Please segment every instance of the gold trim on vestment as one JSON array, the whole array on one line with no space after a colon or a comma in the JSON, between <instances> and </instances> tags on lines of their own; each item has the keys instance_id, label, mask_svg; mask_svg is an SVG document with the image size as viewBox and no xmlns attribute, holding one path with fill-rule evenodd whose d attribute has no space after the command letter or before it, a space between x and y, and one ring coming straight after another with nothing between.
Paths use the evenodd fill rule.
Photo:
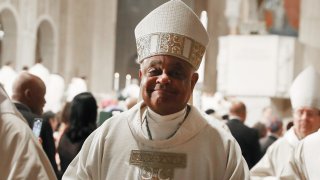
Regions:
<instances>
[{"instance_id":1,"label":"gold trim on vestment","mask_svg":"<svg viewBox=\"0 0 320 180\"><path fill-rule=\"evenodd\" d=\"M186 167L187 159L186 154L180 153L157 152L153 151L133 150L131 152L129 163L130 165L134 165L139 167L139 178L142 179L166 179L170 180L173 179L174 175L174 169L177 168L184 168Z\"/></svg>"}]
</instances>

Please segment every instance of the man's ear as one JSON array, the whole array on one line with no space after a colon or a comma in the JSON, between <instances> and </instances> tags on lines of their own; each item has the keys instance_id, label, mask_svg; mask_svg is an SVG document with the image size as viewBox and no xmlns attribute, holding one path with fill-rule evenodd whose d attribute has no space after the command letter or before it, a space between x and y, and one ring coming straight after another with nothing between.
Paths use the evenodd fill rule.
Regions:
<instances>
[{"instance_id":1,"label":"man's ear","mask_svg":"<svg viewBox=\"0 0 320 180\"><path fill-rule=\"evenodd\" d=\"M139 69L139 78L141 81L142 77L142 71L143 70Z\"/></svg>"},{"instance_id":2,"label":"man's ear","mask_svg":"<svg viewBox=\"0 0 320 180\"><path fill-rule=\"evenodd\" d=\"M31 90L29 89L25 89L24 93L24 97L28 99L32 98L31 97Z\"/></svg>"},{"instance_id":3,"label":"man's ear","mask_svg":"<svg viewBox=\"0 0 320 180\"><path fill-rule=\"evenodd\" d=\"M197 82L199 77L198 73L194 72L196 73L193 73L191 81L191 88L193 89L191 89L193 92L194 87Z\"/></svg>"}]
</instances>

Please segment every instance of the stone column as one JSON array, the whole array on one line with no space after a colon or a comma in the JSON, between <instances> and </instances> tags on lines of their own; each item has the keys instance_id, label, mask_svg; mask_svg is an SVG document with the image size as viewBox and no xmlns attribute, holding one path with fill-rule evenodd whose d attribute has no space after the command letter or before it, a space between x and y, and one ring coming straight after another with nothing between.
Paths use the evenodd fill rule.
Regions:
<instances>
[{"instance_id":1,"label":"stone column","mask_svg":"<svg viewBox=\"0 0 320 180\"><path fill-rule=\"evenodd\" d=\"M224 35L226 35L228 31L226 18L225 18L224 14L225 6L225 0L208 0L207 4L208 22L208 30L210 41L207 48L206 55L206 61L204 81L204 91L211 93L215 92L217 88L216 86L217 82L217 67L218 43L218 37Z\"/></svg>"},{"instance_id":2,"label":"stone column","mask_svg":"<svg viewBox=\"0 0 320 180\"><path fill-rule=\"evenodd\" d=\"M319 62L320 56L320 37L319 33L320 25L320 10L319 12L320 5L320 1L316 0L302 1L304 0L300 1L301 5L300 23L299 34L299 39L301 43L302 41L303 47L303 66L305 67L311 64L317 67L318 70L320 70L320 60Z\"/></svg>"},{"instance_id":3,"label":"stone column","mask_svg":"<svg viewBox=\"0 0 320 180\"><path fill-rule=\"evenodd\" d=\"M37 5L35 0L31 0L27 2L25 1L21 2L20 7L20 22L18 30L18 47L17 68L20 69L23 65L27 65L30 67L34 64L35 60L36 35L35 31L36 27L35 28L36 20L36 10Z\"/></svg>"},{"instance_id":4,"label":"stone column","mask_svg":"<svg viewBox=\"0 0 320 180\"><path fill-rule=\"evenodd\" d=\"M102 0L94 0L95 4L93 18L94 21L93 26L93 45L91 63L92 63L91 72L91 90L96 93L108 93L112 91L113 77L114 70L115 64L115 46L116 32L117 10L117 0L110 0L106 1Z\"/></svg>"}]
</instances>

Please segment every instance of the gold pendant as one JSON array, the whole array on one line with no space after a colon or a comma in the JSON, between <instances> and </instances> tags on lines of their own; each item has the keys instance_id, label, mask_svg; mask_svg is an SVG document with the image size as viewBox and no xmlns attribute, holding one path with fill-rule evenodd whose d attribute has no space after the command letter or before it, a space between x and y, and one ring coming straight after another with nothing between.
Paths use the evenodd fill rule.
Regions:
<instances>
[{"instance_id":1,"label":"gold pendant","mask_svg":"<svg viewBox=\"0 0 320 180\"><path fill-rule=\"evenodd\" d=\"M139 173L140 179L150 179L169 180L173 179L174 175L174 169L177 168L185 168L187 159L186 158L186 154L180 153L157 152L153 151L133 150L131 152L130 158L130 162L129 160L130 165L135 165L139 167Z\"/></svg>"}]
</instances>

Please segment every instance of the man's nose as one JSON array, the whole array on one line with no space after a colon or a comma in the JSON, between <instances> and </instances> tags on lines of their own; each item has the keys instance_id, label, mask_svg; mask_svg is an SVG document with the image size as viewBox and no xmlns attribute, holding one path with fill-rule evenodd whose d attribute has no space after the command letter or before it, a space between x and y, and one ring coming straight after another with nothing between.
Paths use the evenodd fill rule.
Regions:
<instances>
[{"instance_id":1,"label":"man's nose","mask_svg":"<svg viewBox=\"0 0 320 180\"><path fill-rule=\"evenodd\" d=\"M157 82L163 84L167 84L171 82L170 77L165 73L163 73L158 77Z\"/></svg>"},{"instance_id":2,"label":"man's nose","mask_svg":"<svg viewBox=\"0 0 320 180\"><path fill-rule=\"evenodd\" d=\"M301 115L300 119L301 118L303 120L308 118L308 113L306 112L302 112Z\"/></svg>"}]
</instances>

